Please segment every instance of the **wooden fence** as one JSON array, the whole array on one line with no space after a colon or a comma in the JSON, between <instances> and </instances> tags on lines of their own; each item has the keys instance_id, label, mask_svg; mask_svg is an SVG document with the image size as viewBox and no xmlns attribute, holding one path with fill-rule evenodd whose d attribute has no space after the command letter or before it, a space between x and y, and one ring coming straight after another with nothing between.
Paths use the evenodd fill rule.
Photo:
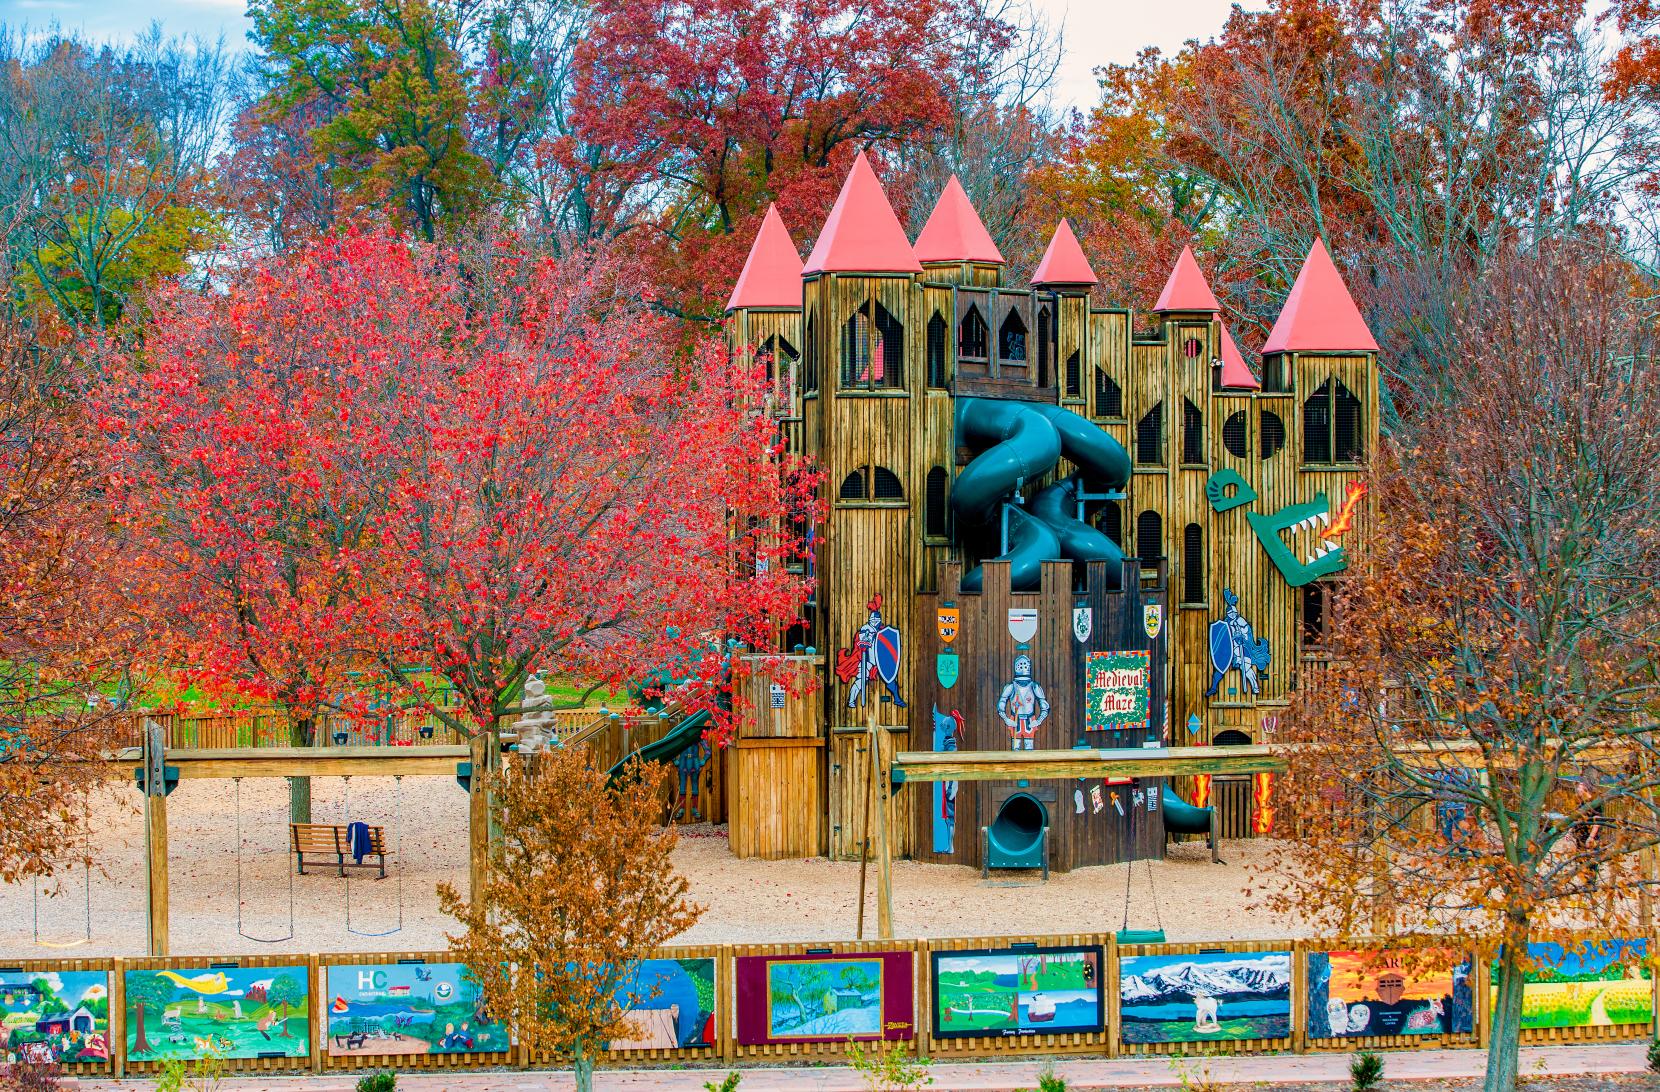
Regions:
<instances>
[{"instance_id":1,"label":"wooden fence","mask_svg":"<svg viewBox=\"0 0 1660 1092\"><path fill-rule=\"evenodd\" d=\"M887 1037L926 1057L951 1059L1016 1053L1109 1056L1483 1047L1490 1037L1492 949L1465 952L1434 938L1200 942L1120 946L1112 933L916 940L668 947L636 966L627 997L637 1033L604 1055L608 1066L828 1062L845 1058L849 1040ZM79 1058L69 1068L81 1076L154 1074L166 1058L220 1052L234 1072L343 1072L389 1068L448 1070L555 1064L553 1058L532 1056L505 1028L490 1022L464 969L443 952L374 953L20 961L0 967L0 1002L10 1053L23 1056L44 1037ZM1568 1026L1530 1028L1521 1037L1531 1045L1652 1038L1655 1033L1656 976L1543 981L1524 1011ZM1658 950L1656 936L1622 942L1619 964L1629 976Z\"/></svg>"}]
</instances>

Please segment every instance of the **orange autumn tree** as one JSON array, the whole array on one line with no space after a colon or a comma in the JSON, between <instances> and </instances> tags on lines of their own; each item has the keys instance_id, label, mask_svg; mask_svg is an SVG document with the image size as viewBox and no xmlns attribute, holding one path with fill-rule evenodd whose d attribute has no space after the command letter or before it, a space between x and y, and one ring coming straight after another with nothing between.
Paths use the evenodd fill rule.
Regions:
<instances>
[{"instance_id":1,"label":"orange autumn tree","mask_svg":"<svg viewBox=\"0 0 1660 1092\"><path fill-rule=\"evenodd\" d=\"M489 1018L510 1024L528 1053L570 1058L579 1090L591 1089L594 1062L609 1040L638 1035L617 998L649 1003L651 990L636 982L637 961L696 923L703 909L687 901L688 884L673 867L674 828L657 825L665 767L654 763L612 790L584 748L557 749L512 763L490 778L489 790L500 831L481 886L469 903L449 884L439 885L440 909L458 920L463 931L445 938L479 983Z\"/></svg>"},{"instance_id":2,"label":"orange autumn tree","mask_svg":"<svg viewBox=\"0 0 1660 1092\"><path fill-rule=\"evenodd\" d=\"M127 607L122 550L106 530L101 492L107 470L103 450L84 410L86 376L69 354L40 346L31 327L7 315L0 319L0 815L0 883L52 874L89 852L89 796L107 775L97 753L113 744L129 693L128 673L137 634Z\"/></svg>"},{"instance_id":3,"label":"orange autumn tree","mask_svg":"<svg viewBox=\"0 0 1660 1092\"><path fill-rule=\"evenodd\" d=\"M1660 376L1652 301L1637 298L1630 266L1600 247L1576 242L1498 256L1459 316L1456 369L1440 390L1421 391L1421 410L1374 470L1377 524L1372 547L1345 582L1334 628L1338 664L1325 684L1302 687L1286 721L1290 779L1277 801L1295 837L1276 852L1284 886L1266 899L1271 908L1350 938L1386 928L1501 944L1486 1089L1497 1092L1515 1087L1527 943L1586 933L1621 936L1648 927L1641 885L1660 833L1656 711L1660 704L1660 541L1652 511L1660 485Z\"/></svg>"}]
</instances>

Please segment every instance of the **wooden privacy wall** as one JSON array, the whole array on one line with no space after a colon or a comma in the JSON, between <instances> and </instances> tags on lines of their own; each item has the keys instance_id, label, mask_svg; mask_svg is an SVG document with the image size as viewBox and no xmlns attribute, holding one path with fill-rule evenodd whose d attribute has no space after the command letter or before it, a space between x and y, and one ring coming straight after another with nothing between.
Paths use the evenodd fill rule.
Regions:
<instances>
[{"instance_id":1,"label":"wooden privacy wall","mask_svg":"<svg viewBox=\"0 0 1660 1092\"><path fill-rule=\"evenodd\" d=\"M918 944L926 959L922 996L928 1001L922 1023L926 1036L921 1046L930 1057L949 1059L997 1054L1108 1054L1113 999L1109 987L1112 958L1112 938L1106 934L1081 934L938 939ZM1102 1027L1097 1031L1050 1034L987 1035L970 1037L939 1037L934 1034L941 1029L932 970L935 954L983 950L1000 950L1020 956L1020 949L1037 950L1052 948L1085 948L1100 951L1102 964L1096 981L1103 992Z\"/></svg>"},{"instance_id":2,"label":"wooden privacy wall","mask_svg":"<svg viewBox=\"0 0 1660 1092\"><path fill-rule=\"evenodd\" d=\"M1476 950L1468 981L1473 983L1473 1031L1314 1036L1309 1035L1310 960L1319 954L1449 946L1441 937L1232 941L1120 946L1112 933L946 938L863 942L675 946L654 950L646 959L684 962L713 978L696 991L698 1011L681 1046L665 1045L687 1016L670 1010L692 1002L688 984L640 998L644 1002L638 1039L606 1053L601 1064L674 1066L700 1062L832 1062L845 1057L847 1035L741 1042L738 1013L744 1005L771 1004L770 997L739 997L740 961L753 956L843 962L840 958L890 954L884 968L905 967L898 977L884 973L883 996L901 1004L909 998L908 1017L887 1026L891 1039L923 1057L953 1059L1018 1054L1196 1056L1216 1053L1486 1047L1491 1029L1492 948ZM447 952L332 953L174 959L39 959L0 966L0 970L33 974L86 970L110 975L110 1041L114 1049L106 1063L81 1063L73 1071L87 1076L156 1074L162 1066L155 1046L144 1055L131 1049L133 1029L126 1013L128 975L166 971L198 983L206 1014L197 1014L194 991L145 1010L146 1039L167 1041L168 1036L196 1036L204 1022L216 1025L212 1038L237 1033L237 1042L280 1043L281 1027L270 1027L271 1040L260 1040L239 1020L213 1015L228 999L242 999L246 1025L263 1012L251 982L268 988L280 968L292 968L306 984L307 1005L288 1016L291 1032L304 1026L308 1042L301 1054L229 1060L229 1068L238 1073L352 1071L398 1068L441 1071L559 1064L550 1057L532 1057L522 1048L432 1054L329 1052L329 1011L337 1005L327 969L428 969L451 962ZM1047 949L1099 951L1094 979L1101 994L1099 1023L1062 1033L939 1035L935 955L989 952L1004 955L1041 955ZM1148 965L1125 962L1140 957L1157 957L1163 965L1184 962L1183 956L1252 961L1264 953L1289 953L1288 1023L1282 1034L1247 1036L1223 999L1218 1030L1208 1036L1186 1035L1182 1027L1161 1028L1155 1038L1181 1041L1137 1041L1149 1038L1146 1027L1131 1033L1123 995L1126 975L1148 973ZM1520 1038L1526 1046L1646 1039L1654 1035L1656 978L1616 978L1639 965L1629 958L1596 982L1620 990L1639 1012L1645 1001L1649 1020L1606 1025L1527 1029ZM1340 993L1352 1010L1383 996L1383 987L1372 963L1361 982L1350 976ZM1435 973L1400 963L1408 980L1405 997L1419 1001L1428 996L1421 979ZM1186 1014L1171 1024L1189 1027L1205 1019L1189 997L1177 1004ZM1630 939L1653 953L1660 934ZM748 988L771 982L751 972ZM1130 1001L1159 999L1145 989Z\"/></svg>"},{"instance_id":3,"label":"wooden privacy wall","mask_svg":"<svg viewBox=\"0 0 1660 1092\"><path fill-rule=\"evenodd\" d=\"M1114 1022L1120 1051L1127 1055L1185 1055L1199 1049L1211 1053L1270 1052L1290 1049L1303 1016L1300 1002L1304 993L1298 986L1295 975L1294 941L1238 941L1212 944L1191 943L1115 946L1111 992L1114 1003ZM1125 960L1141 957L1220 956L1243 956L1249 953L1283 953L1286 958L1288 1019L1282 1035L1241 1038L1210 1038L1149 1042L1127 1040L1122 1013L1122 990L1127 974Z\"/></svg>"},{"instance_id":4,"label":"wooden privacy wall","mask_svg":"<svg viewBox=\"0 0 1660 1092\"><path fill-rule=\"evenodd\" d=\"M307 990L307 1007L289 1012L284 1027L259 1031L264 1040L257 1049L269 1056L227 1058L228 1067L236 1073L268 1073L312 1069L316 1061L315 1011L319 1000L311 989L316 979L316 955L236 956L232 957L192 956L117 961L117 982L111 1024L118 1002L121 1006L120 1057L125 1074L149 1075L161 1072L163 1058L174 1047L198 1054L209 1048L223 1055L233 1053L253 1039L244 1026L252 1020L251 1014L240 1020L218 1018L225 1001L237 1001L218 980L221 974L269 969L291 970ZM163 1004L161 1013L153 1013L154 1006L146 1002L144 1036L151 1050L137 1051L136 1025L129 1025L125 1009L133 975L165 972L202 983L207 991L196 994L201 1006L208 1009L208 1022L221 1026L201 1036L194 1027L200 1020L187 1024L182 1011L178 1029L168 1027L169 1009L197 1007L190 999ZM295 1044L281 1041L285 1029L291 1038L294 1028L303 1028L309 1041L304 1055L286 1053ZM227 1038L234 1044L229 1050L223 1045ZM273 1049L266 1053L261 1048L268 1043ZM250 1010L257 1003L250 998Z\"/></svg>"},{"instance_id":5,"label":"wooden privacy wall","mask_svg":"<svg viewBox=\"0 0 1660 1092\"><path fill-rule=\"evenodd\" d=\"M879 994L884 1019L892 1002L901 1002L908 994L911 1014L908 1027L888 1027L896 1040L914 1043L919 1018L917 971L922 946L912 941L839 941L835 942L734 946L729 963L733 980L729 1026L732 1032L731 1060L755 1062L832 1061L847 1057L848 1034L826 1036L827 1041L779 1041L785 1037L768 1035L769 1042L744 1042L745 1030L737 1011L744 1006L765 1006L770 1014L772 997L748 998L742 995L745 983L740 963L760 957L802 957L813 962L832 957L876 956L897 953L904 958L886 961L907 968L901 979L884 976ZM750 971L751 985L771 979Z\"/></svg>"}]
</instances>

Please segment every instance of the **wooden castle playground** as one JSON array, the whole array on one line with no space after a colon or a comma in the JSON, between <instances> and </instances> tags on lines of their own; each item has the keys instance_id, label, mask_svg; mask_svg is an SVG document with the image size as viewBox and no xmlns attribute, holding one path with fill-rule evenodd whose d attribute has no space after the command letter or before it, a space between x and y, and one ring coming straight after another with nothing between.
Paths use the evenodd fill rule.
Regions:
<instances>
[{"instance_id":1,"label":"wooden castle playground","mask_svg":"<svg viewBox=\"0 0 1660 1092\"><path fill-rule=\"evenodd\" d=\"M1260 376L1245 361L1191 252L1184 250L1150 316L1091 304L1096 278L1068 224L1060 223L1028 287L1004 286L1004 261L956 180L948 185L914 245L907 239L867 159L859 157L804 264L775 210L770 210L727 307L731 347L765 361L782 434L825 473L830 512L815 535L807 622L785 638L794 660L754 660L729 775L731 841L739 856L854 855L866 846L865 812L888 827L879 853L988 868L1066 869L1162 855L1167 833L1218 833L1213 801L1225 787L1255 834L1273 829L1273 727L1295 684L1319 679L1331 589L1369 525L1363 461L1377 441L1378 349L1323 247L1316 241L1264 349ZM862 799L872 768L880 791L874 811ZM804 674L820 684L811 699L796 699Z\"/></svg>"}]
</instances>

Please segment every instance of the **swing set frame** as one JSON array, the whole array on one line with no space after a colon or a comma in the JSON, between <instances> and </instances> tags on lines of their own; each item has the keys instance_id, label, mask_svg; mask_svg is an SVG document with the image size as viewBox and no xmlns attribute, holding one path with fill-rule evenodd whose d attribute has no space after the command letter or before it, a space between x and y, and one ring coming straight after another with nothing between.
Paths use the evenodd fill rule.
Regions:
<instances>
[{"instance_id":1,"label":"swing set frame","mask_svg":"<svg viewBox=\"0 0 1660 1092\"><path fill-rule=\"evenodd\" d=\"M181 780L235 780L238 793L242 778L339 777L392 777L398 782L401 820L401 778L421 776L457 777L468 794L476 794L479 783L465 776L481 758L485 742L482 738L470 745L303 747L238 749L168 749L161 727L152 721L145 721L142 746L125 748L110 756L109 762L132 768L135 784L144 795L148 944L150 957L169 956L169 893L167 796ZM477 875L488 847L484 808L469 807L468 851L471 875ZM350 886L346 888L348 930L362 936L388 935L402 928L402 860L398 862L399 917L397 927L384 933L368 933L350 926ZM238 800L238 927L239 934L261 943L275 942L246 934L241 919L241 853L240 804ZM292 892L290 896L290 938L292 934Z\"/></svg>"}]
</instances>

